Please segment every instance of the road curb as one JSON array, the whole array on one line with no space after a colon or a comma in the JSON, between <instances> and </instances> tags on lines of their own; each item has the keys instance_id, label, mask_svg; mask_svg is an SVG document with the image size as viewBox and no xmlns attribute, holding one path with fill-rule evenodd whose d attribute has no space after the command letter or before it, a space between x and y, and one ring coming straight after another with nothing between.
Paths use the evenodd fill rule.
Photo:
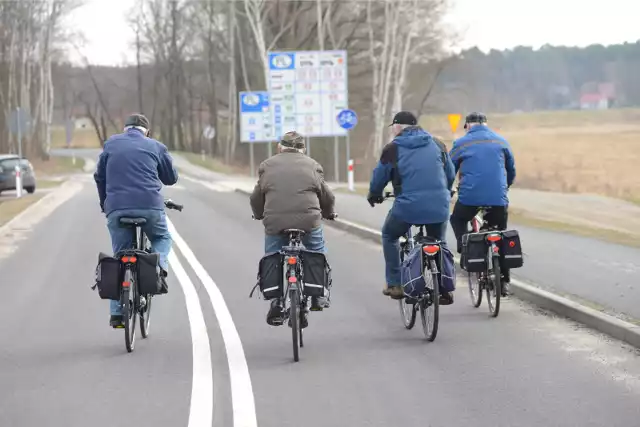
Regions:
<instances>
[{"instance_id":1,"label":"road curb","mask_svg":"<svg viewBox=\"0 0 640 427\"><path fill-rule=\"evenodd\" d=\"M636 347L640 349L640 326L630 323L593 309L571 300L512 278L510 289L513 295L522 300L526 301L564 317L574 320L598 331ZM365 226L341 219L326 222L331 226L375 243L381 244L381 232ZM236 192L246 195L252 194L245 190L236 188ZM456 264L460 261L456 258Z\"/></svg>"}]
</instances>

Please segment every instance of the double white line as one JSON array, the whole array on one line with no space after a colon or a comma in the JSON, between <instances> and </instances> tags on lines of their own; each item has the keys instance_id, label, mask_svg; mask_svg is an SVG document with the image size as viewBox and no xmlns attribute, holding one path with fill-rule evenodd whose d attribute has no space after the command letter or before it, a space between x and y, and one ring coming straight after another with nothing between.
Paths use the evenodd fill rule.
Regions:
<instances>
[{"instance_id":1,"label":"double white line","mask_svg":"<svg viewBox=\"0 0 640 427\"><path fill-rule=\"evenodd\" d=\"M234 427L257 427L257 421L254 398L248 367L240 338L227 306L219 289L185 241L179 234L171 221L167 218L168 226L174 242L195 273L207 292L214 310L224 342L229 368ZM213 389L212 366L209 337L204 317L196 289L173 250L168 257L174 276L178 279L184 292L192 337L193 371L192 388L188 427L211 427L213 416Z\"/></svg>"}]
</instances>

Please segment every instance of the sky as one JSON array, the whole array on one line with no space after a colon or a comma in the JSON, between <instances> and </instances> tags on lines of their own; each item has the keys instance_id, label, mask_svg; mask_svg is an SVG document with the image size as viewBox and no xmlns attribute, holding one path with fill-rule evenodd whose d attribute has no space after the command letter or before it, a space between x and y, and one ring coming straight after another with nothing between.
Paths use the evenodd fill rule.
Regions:
<instances>
[{"instance_id":1,"label":"sky","mask_svg":"<svg viewBox=\"0 0 640 427\"><path fill-rule=\"evenodd\" d=\"M640 14L640 0L609 0L605 2L596 0L452 0L453 6L446 19L462 37L460 47L465 48L477 46L484 51L511 48L518 45L525 45L537 48L545 44L573 46L585 46L596 43L604 45L636 41L640 39L640 26L637 21ZM132 47L133 34L126 21L126 13L135 4L135 0L86 0L86 4L74 12L67 21L72 28L84 34L86 43L82 50L92 64L101 65L121 65L126 62L133 62L135 52ZM72 57L76 62L79 56L73 52Z\"/></svg>"}]
</instances>

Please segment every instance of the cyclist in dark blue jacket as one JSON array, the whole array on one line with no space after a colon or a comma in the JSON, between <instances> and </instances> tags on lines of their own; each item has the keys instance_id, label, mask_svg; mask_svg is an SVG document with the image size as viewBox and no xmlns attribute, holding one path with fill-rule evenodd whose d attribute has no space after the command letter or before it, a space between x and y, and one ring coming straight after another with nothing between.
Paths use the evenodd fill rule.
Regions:
<instances>
[{"instance_id":1,"label":"cyclist in dark blue jacket","mask_svg":"<svg viewBox=\"0 0 640 427\"><path fill-rule=\"evenodd\" d=\"M161 193L162 185L174 185L178 179L178 174L166 146L149 137L150 123L144 115L135 114L126 119L124 133L114 135L105 142L94 176L98 191L101 209L106 215L108 229L111 237L113 253L132 247L131 230L119 226L119 217L139 217L146 218L147 222L142 228L150 241L153 251L160 253L160 264L165 278L168 270L168 256L173 243L168 228L164 208L164 198ZM119 301L112 300L110 307L111 314L110 323L113 328L120 327L123 322L122 310Z\"/></svg>"},{"instance_id":2,"label":"cyclist in dark blue jacket","mask_svg":"<svg viewBox=\"0 0 640 427\"><path fill-rule=\"evenodd\" d=\"M382 194L386 186L391 180L396 198L383 226L382 231L383 250L386 266L386 277L387 287L382 292L394 299L404 298L400 275L400 260L398 240L413 225L427 225L426 232L431 237L445 241L447 223L450 210L451 190L455 177L454 168L444 145L418 126L416 117L411 112L398 112L391 125L395 139L384 147L379 161L373 172L369 190L368 200L371 206L382 201ZM452 304L454 295L448 293L441 296L441 304Z\"/></svg>"},{"instance_id":3,"label":"cyclist in dark blue jacket","mask_svg":"<svg viewBox=\"0 0 640 427\"><path fill-rule=\"evenodd\" d=\"M496 226L503 231L507 228L508 210L508 189L513 183L516 175L514 157L509 144L505 139L490 129L487 125L487 117L481 113L471 113L466 117L465 124L466 135L455 141L450 155L455 167L456 173L460 172L460 182L458 199L451 217L451 224L456 237L458 254L462 249L462 235L468 232L468 225L480 207L489 207L485 219L492 226ZM510 279L509 270L503 270L505 284L509 283ZM508 286L503 286L505 295L508 290Z\"/></svg>"}]
</instances>

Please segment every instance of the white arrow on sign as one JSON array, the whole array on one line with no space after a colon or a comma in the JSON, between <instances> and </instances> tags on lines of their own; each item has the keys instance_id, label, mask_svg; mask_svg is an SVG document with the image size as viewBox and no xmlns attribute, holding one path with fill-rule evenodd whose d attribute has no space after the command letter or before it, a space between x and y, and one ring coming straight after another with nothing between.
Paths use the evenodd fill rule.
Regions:
<instances>
[{"instance_id":1,"label":"white arrow on sign","mask_svg":"<svg viewBox=\"0 0 640 427\"><path fill-rule=\"evenodd\" d=\"M214 138L216 133L214 128L211 126L207 126L203 131L203 137L210 140Z\"/></svg>"}]
</instances>

